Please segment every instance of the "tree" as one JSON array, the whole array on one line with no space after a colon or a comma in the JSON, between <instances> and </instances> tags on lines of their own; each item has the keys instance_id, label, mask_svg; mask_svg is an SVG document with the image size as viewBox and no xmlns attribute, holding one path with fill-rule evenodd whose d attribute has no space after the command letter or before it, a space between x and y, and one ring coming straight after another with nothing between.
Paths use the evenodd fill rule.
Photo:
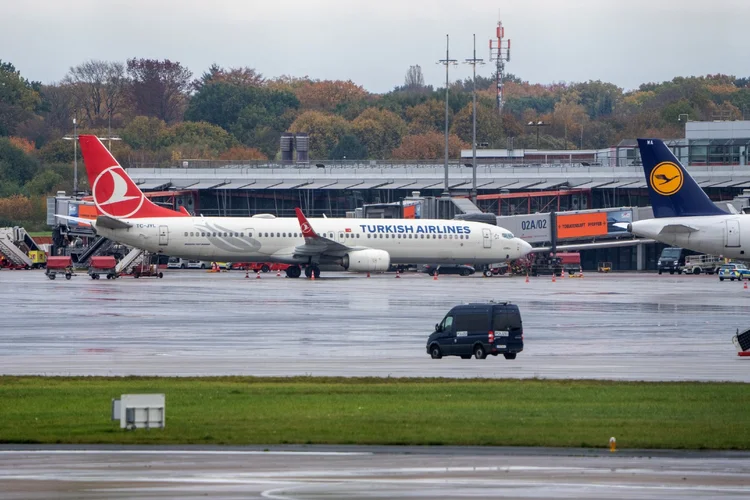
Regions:
<instances>
[{"instance_id":1,"label":"tree","mask_svg":"<svg viewBox=\"0 0 750 500\"><path fill-rule=\"evenodd\" d=\"M338 143L343 136L349 134L352 126L346 120L339 116L318 111L306 111L298 116L296 120L291 124L289 130L294 133L307 133L309 136L309 151L311 159L327 159L333 149Z\"/></svg>"},{"instance_id":2,"label":"tree","mask_svg":"<svg viewBox=\"0 0 750 500\"><path fill-rule=\"evenodd\" d=\"M73 92L76 108L84 110L86 122L89 126L94 127L105 125L119 109L123 101L126 79L123 65L118 62L110 62L91 60L71 68L63 83L70 86Z\"/></svg>"},{"instance_id":3,"label":"tree","mask_svg":"<svg viewBox=\"0 0 750 500\"><path fill-rule=\"evenodd\" d=\"M169 136L168 143L174 151L180 151L179 158L186 158L189 151L193 158L206 157L214 157L236 145L235 139L226 131L220 127L206 122L182 122L169 128Z\"/></svg>"},{"instance_id":4,"label":"tree","mask_svg":"<svg viewBox=\"0 0 750 500\"><path fill-rule=\"evenodd\" d=\"M359 101L366 98L368 95L367 91L362 87L353 83L351 80L347 81L336 80L312 81L308 80L294 90L302 108L306 110L316 110L330 112L335 111L338 107L348 103Z\"/></svg>"},{"instance_id":5,"label":"tree","mask_svg":"<svg viewBox=\"0 0 750 500\"><path fill-rule=\"evenodd\" d=\"M218 158L224 160L246 160L250 161L255 160L268 160L268 157L256 148L250 148L242 146L235 146L220 154Z\"/></svg>"},{"instance_id":6,"label":"tree","mask_svg":"<svg viewBox=\"0 0 750 500\"><path fill-rule=\"evenodd\" d=\"M45 114L45 120L50 127L62 133L66 132L72 128L72 119L74 114L75 100L74 86L64 83L43 86L41 90L41 97L48 111Z\"/></svg>"},{"instance_id":7,"label":"tree","mask_svg":"<svg viewBox=\"0 0 750 500\"><path fill-rule=\"evenodd\" d=\"M30 118L41 101L39 93L34 88L34 83L24 79L11 63L0 61L0 136L13 135L21 122Z\"/></svg>"},{"instance_id":8,"label":"tree","mask_svg":"<svg viewBox=\"0 0 750 500\"><path fill-rule=\"evenodd\" d=\"M0 138L0 181L10 181L19 185L23 185L36 175L39 168L37 161L22 150L14 146L8 138Z\"/></svg>"},{"instance_id":9,"label":"tree","mask_svg":"<svg viewBox=\"0 0 750 500\"><path fill-rule=\"evenodd\" d=\"M436 132L431 132L424 134L406 136L400 146L392 152L392 158L406 160L436 160L444 157L444 135ZM470 145L462 141L458 136L451 134L448 141L449 149L449 156L453 158L459 158L462 149L468 149Z\"/></svg>"},{"instance_id":10,"label":"tree","mask_svg":"<svg viewBox=\"0 0 750 500\"><path fill-rule=\"evenodd\" d=\"M167 59L162 61L151 59L134 59L127 60L127 71L132 80L131 91L134 104L137 113L146 116L154 116L168 123L172 123L181 119L187 99L187 95L191 84L190 80L192 73L178 62L173 62Z\"/></svg>"},{"instance_id":11,"label":"tree","mask_svg":"<svg viewBox=\"0 0 750 500\"><path fill-rule=\"evenodd\" d=\"M407 71L405 78L404 86L404 90L411 91L416 91L421 90L425 87L425 83L423 74L420 65L411 65Z\"/></svg>"},{"instance_id":12,"label":"tree","mask_svg":"<svg viewBox=\"0 0 750 500\"><path fill-rule=\"evenodd\" d=\"M130 146L135 150L151 150L153 151L165 146L170 140L169 134L166 123L162 120L154 117L138 116L131 121L121 132L121 136L124 142Z\"/></svg>"},{"instance_id":13,"label":"tree","mask_svg":"<svg viewBox=\"0 0 750 500\"><path fill-rule=\"evenodd\" d=\"M40 149L38 158L46 164L49 163L68 163L72 164L74 160L74 154L72 142L61 139L57 139L47 143Z\"/></svg>"},{"instance_id":14,"label":"tree","mask_svg":"<svg viewBox=\"0 0 750 500\"><path fill-rule=\"evenodd\" d=\"M355 135L347 134L342 137L330 154L330 159L343 160L341 159L354 160L366 159L368 156L368 152L366 146L361 143Z\"/></svg>"},{"instance_id":15,"label":"tree","mask_svg":"<svg viewBox=\"0 0 750 500\"><path fill-rule=\"evenodd\" d=\"M389 158L392 150L398 147L407 131L406 122L393 112L384 109L368 108L352 122L352 130L357 137L366 147L370 157L381 159Z\"/></svg>"},{"instance_id":16,"label":"tree","mask_svg":"<svg viewBox=\"0 0 750 500\"><path fill-rule=\"evenodd\" d=\"M490 144L490 147L505 147L502 143L503 133L503 126L502 119L495 109L478 103L477 106L476 134L477 142L485 142ZM454 118L451 128L451 133L458 135L462 140L471 144L473 133L473 104L468 104Z\"/></svg>"},{"instance_id":17,"label":"tree","mask_svg":"<svg viewBox=\"0 0 750 500\"><path fill-rule=\"evenodd\" d=\"M408 123L409 133L417 135L435 131L439 131L443 129L445 125L445 108L443 103L435 99L430 99L428 101L406 109L406 119Z\"/></svg>"}]
</instances>

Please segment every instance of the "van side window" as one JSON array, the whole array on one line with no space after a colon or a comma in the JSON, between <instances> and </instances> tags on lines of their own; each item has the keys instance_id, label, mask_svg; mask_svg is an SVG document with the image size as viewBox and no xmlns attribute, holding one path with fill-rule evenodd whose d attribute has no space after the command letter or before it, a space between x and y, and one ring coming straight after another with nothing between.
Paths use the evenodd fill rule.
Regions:
<instances>
[{"instance_id":1,"label":"van side window","mask_svg":"<svg viewBox=\"0 0 750 500\"><path fill-rule=\"evenodd\" d=\"M508 313L508 321L510 329L518 329L522 328L522 323L521 316L514 310L510 310Z\"/></svg>"},{"instance_id":2,"label":"van side window","mask_svg":"<svg viewBox=\"0 0 750 500\"><path fill-rule=\"evenodd\" d=\"M508 320L509 316L508 312L504 309L495 309L493 317L493 331L506 331L510 329L509 321Z\"/></svg>"},{"instance_id":3,"label":"van side window","mask_svg":"<svg viewBox=\"0 0 750 500\"><path fill-rule=\"evenodd\" d=\"M488 331L488 320L486 312L479 313L471 313L458 315L456 319L456 331Z\"/></svg>"},{"instance_id":4,"label":"van side window","mask_svg":"<svg viewBox=\"0 0 750 500\"><path fill-rule=\"evenodd\" d=\"M451 331L453 323L453 317L451 316L446 316L443 321L442 324L442 331Z\"/></svg>"}]
</instances>

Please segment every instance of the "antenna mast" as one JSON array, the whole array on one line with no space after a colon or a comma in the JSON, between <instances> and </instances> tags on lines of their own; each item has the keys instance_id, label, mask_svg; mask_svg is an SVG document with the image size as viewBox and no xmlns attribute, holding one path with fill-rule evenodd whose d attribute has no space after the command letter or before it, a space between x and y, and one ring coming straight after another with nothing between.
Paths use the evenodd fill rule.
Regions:
<instances>
[{"instance_id":1,"label":"antenna mast","mask_svg":"<svg viewBox=\"0 0 750 500\"><path fill-rule=\"evenodd\" d=\"M505 63L510 61L510 53L511 39L504 40L504 28L502 25L502 21L498 21L496 31L496 39L489 39L490 56L489 59L496 62L497 78L497 105L498 113L502 112L504 102L503 97L503 84L505 73Z\"/></svg>"}]
</instances>

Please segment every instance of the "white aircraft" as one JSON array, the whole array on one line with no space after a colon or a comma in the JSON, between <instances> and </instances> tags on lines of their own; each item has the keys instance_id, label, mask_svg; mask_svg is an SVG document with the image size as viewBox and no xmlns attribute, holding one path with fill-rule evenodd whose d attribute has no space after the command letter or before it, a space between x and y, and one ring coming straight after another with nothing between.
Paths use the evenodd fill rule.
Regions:
<instances>
[{"instance_id":1,"label":"white aircraft","mask_svg":"<svg viewBox=\"0 0 750 500\"><path fill-rule=\"evenodd\" d=\"M729 258L747 259L750 255L750 229L750 218L742 214L730 214L718 208L698 185L664 143L657 139L638 139L639 147L655 218L631 222L627 227L630 232L636 235L651 238L672 245L708 254L719 255Z\"/></svg>"},{"instance_id":2,"label":"white aircraft","mask_svg":"<svg viewBox=\"0 0 750 500\"><path fill-rule=\"evenodd\" d=\"M338 264L347 270L356 272L387 271L392 264L453 263L480 265L521 258L531 252L531 246L504 228L481 223L453 220L367 219L326 218L309 221L298 207L295 218L280 218L266 214L249 217L212 217L192 216L186 211L177 212L154 204L146 197L96 136L82 134L79 139L95 204L100 214L95 221L70 218L92 224L97 234L115 241L152 252L188 259L234 262L257 261L288 263L287 276L294 278L301 276L303 266L307 277L320 277L320 264Z\"/></svg>"}]
</instances>

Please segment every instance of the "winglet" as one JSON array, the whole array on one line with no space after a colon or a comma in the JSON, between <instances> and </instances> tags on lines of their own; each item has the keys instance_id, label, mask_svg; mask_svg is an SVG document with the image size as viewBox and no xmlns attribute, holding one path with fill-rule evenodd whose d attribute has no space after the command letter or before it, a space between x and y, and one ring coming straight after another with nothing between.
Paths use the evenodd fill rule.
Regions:
<instances>
[{"instance_id":1,"label":"winglet","mask_svg":"<svg viewBox=\"0 0 750 500\"><path fill-rule=\"evenodd\" d=\"M295 208L295 212L299 222L302 233L305 238L317 238L318 236L312 228L307 219L303 213L300 208Z\"/></svg>"}]
</instances>

